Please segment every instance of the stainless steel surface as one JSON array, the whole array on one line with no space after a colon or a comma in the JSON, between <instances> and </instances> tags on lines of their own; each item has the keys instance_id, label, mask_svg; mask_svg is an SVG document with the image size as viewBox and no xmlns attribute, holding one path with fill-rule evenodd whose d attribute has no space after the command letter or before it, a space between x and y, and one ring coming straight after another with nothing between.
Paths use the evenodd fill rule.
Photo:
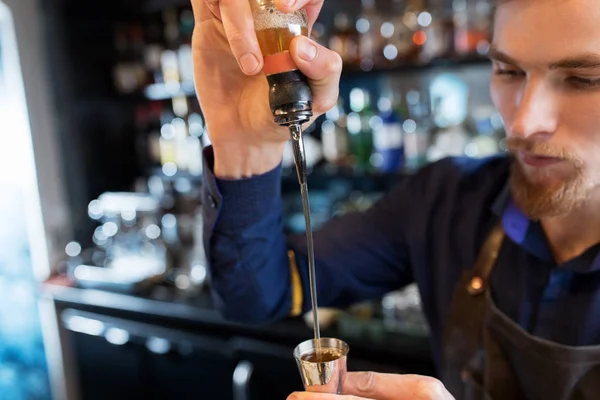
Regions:
<instances>
[{"instance_id":1,"label":"stainless steel surface","mask_svg":"<svg viewBox=\"0 0 600 400\"><path fill-rule=\"evenodd\" d=\"M253 365L248 361L242 361L236 365L233 375L233 394L234 400L250 400L250 389L249 385L254 369Z\"/></svg>"},{"instance_id":2,"label":"stainless steel surface","mask_svg":"<svg viewBox=\"0 0 600 400\"><path fill-rule=\"evenodd\" d=\"M292 104L287 107L281 107L274 111L274 119L277 124L285 126L296 125L300 125L309 121L311 116L313 115L312 110L312 104L309 102L303 101L299 101Z\"/></svg>"},{"instance_id":3,"label":"stainless steel surface","mask_svg":"<svg viewBox=\"0 0 600 400\"><path fill-rule=\"evenodd\" d=\"M293 124L289 126L290 134L292 141L293 154L297 172L299 183L301 185L307 183L307 172L305 151L302 132L302 128L300 124Z\"/></svg>"},{"instance_id":4,"label":"stainless steel surface","mask_svg":"<svg viewBox=\"0 0 600 400\"><path fill-rule=\"evenodd\" d=\"M305 390L314 392L338 394L342 394L343 384L346 376L347 368L347 357L349 350L349 346L344 342L338 339L332 338L322 338L317 341L313 339L303 342L296 347L294 351L294 355L301 375ZM330 349L334 349L340 352L341 357L332 361L324 362L316 362L303 360L301 357L314 351L319 348L323 351Z\"/></svg>"},{"instance_id":5,"label":"stainless steel surface","mask_svg":"<svg viewBox=\"0 0 600 400\"><path fill-rule=\"evenodd\" d=\"M294 157L300 185L306 229L307 247L308 254L309 272L310 291L311 295L314 336L316 340L320 339L320 331L318 313L318 306L316 288L316 278L315 263L313 239L307 181L306 161L305 152L302 135L302 129L300 124L294 124L289 126L294 152Z\"/></svg>"}]
</instances>

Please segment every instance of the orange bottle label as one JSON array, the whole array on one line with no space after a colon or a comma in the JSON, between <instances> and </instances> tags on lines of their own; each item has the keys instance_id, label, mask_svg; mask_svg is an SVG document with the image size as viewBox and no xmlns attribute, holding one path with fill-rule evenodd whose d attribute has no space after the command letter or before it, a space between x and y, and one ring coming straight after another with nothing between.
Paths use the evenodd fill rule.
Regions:
<instances>
[{"instance_id":1,"label":"orange bottle label","mask_svg":"<svg viewBox=\"0 0 600 400\"><path fill-rule=\"evenodd\" d=\"M266 56L264 56L264 64L263 71L266 76L270 75L297 70L298 68L294 62L288 50L283 52Z\"/></svg>"}]
</instances>

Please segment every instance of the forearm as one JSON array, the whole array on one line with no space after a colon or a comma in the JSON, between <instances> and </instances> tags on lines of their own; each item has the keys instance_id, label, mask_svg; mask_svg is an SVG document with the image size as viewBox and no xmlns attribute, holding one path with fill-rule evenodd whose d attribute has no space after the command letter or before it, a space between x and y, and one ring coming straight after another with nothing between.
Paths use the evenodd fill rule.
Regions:
<instances>
[{"instance_id":1,"label":"forearm","mask_svg":"<svg viewBox=\"0 0 600 400\"><path fill-rule=\"evenodd\" d=\"M226 180L216 179L211 171L211 160L207 160L203 196L203 210L205 218L205 246L210 267L212 288L219 308L227 318L245 322L259 323L276 320L308 310L311 306L310 302L306 240L304 235L285 236L283 232L280 167L248 179ZM413 278L408 261L405 235L406 212L414 213L407 204L406 189L398 188L367 212L351 214L331 220L314 233L319 306L344 307L358 301L375 298L411 282ZM212 151L206 151L207 158L212 158Z\"/></svg>"},{"instance_id":2,"label":"forearm","mask_svg":"<svg viewBox=\"0 0 600 400\"><path fill-rule=\"evenodd\" d=\"M284 143L268 143L255 146L230 144L228 145L217 145L213 144L214 162L214 174L217 178L227 180L234 180L248 178L264 174L276 168L282 160Z\"/></svg>"},{"instance_id":3,"label":"forearm","mask_svg":"<svg viewBox=\"0 0 600 400\"><path fill-rule=\"evenodd\" d=\"M283 318L288 315L291 309L291 276L281 219L280 166L252 179L224 180L216 179L209 170L205 175L203 190L204 239L211 276L211 284L217 305L226 318L242 322L259 323ZM205 166L210 169L212 155L209 149Z\"/></svg>"}]
</instances>

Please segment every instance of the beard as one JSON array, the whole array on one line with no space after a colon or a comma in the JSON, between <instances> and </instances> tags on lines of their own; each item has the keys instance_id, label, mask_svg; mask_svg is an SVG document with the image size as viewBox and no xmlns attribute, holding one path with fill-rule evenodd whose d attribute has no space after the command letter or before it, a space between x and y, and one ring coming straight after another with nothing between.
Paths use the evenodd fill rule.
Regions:
<instances>
[{"instance_id":1,"label":"beard","mask_svg":"<svg viewBox=\"0 0 600 400\"><path fill-rule=\"evenodd\" d=\"M553 171L551 167L535 168L527 168L515 157L511 165L510 183L511 193L516 204L530 219L535 220L546 218L563 216L582 206L590 198L591 186L587 183L584 165L582 161L574 155L564 150L543 142L539 142L528 139L516 138L508 138L507 147L513 155L517 152L524 151L534 155L560 158L570 165L558 171Z\"/></svg>"}]
</instances>

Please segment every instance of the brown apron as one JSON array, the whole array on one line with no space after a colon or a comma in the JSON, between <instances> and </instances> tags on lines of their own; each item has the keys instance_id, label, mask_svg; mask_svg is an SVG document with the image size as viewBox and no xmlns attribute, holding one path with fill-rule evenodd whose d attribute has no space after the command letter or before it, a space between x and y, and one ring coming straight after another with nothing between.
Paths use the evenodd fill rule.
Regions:
<instances>
[{"instance_id":1,"label":"brown apron","mask_svg":"<svg viewBox=\"0 0 600 400\"><path fill-rule=\"evenodd\" d=\"M473 268L463 274L455 290L443 339L443 352L442 381L457 400L600 400L600 345L580 347L562 345L535 337L531 335L495 307L490 291L489 278L498 256L504 237L503 226L499 222L492 230L482 248Z\"/></svg>"}]
</instances>

